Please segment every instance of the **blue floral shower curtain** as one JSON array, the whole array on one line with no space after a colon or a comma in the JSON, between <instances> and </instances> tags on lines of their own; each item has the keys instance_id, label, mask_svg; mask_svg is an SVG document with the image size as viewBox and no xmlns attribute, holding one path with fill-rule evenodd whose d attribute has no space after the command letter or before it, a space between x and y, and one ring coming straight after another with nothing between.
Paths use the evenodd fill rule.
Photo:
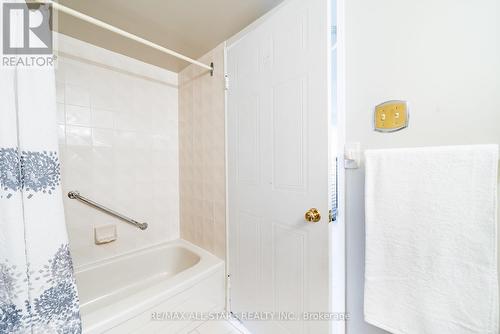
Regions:
<instances>
[{"instance_id":1,"label":"blue floral shower curtain","mask_svg":"<svg viewBox=\"0 0 500 334\"><path fill-rule=\"evenodd\" d=\"M60 185L60 172L57 136L54 69L50 68L23 68L0 68L0 333L82 333L77 292L67 238Z\"/></svg>"}]
</instances>

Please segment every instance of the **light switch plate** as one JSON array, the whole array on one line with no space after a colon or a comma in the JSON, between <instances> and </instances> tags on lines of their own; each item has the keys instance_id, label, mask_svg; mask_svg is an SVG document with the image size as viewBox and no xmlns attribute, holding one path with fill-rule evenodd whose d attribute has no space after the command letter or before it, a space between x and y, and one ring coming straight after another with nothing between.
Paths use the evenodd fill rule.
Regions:
<instances>
[{"instance_id":1,"label":"light switch plate","mask_svg":"<svg viewBox=\"0 0 500 334\"><path fill-rule=\"evenodd\" d=\"M374 116L374 125L375 131L382 132L393 132L401 130L408 126L409 116L408 105L406 101L396 100L392 100L380 104L375 107Z\"/></svg>"}]
</instances>

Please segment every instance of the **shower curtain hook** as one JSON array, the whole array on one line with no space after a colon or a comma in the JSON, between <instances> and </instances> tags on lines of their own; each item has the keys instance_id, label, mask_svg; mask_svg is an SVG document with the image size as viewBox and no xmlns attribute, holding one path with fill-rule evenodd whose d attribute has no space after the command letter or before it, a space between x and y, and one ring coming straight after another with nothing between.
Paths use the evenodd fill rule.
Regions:
<instances>
[{"instance_id":1,"label":"shower curtain hook","mask_svg":"<svg viewBox=\"0 0 500 334\"><path fill-rule=\"evenodd\" d=\"M214 64L212 61L210 64L211 70L210 69L210 74L213 78L214 70Z\"/></svg>"}]
</instances>

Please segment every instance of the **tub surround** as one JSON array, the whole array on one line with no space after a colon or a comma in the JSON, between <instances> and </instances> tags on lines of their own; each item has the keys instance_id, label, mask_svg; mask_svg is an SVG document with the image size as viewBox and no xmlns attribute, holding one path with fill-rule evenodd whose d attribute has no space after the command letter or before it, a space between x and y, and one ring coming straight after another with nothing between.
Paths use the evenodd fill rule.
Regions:
<instances>
[{"instance_id":1,"label":"tub surround","mask_svg":"<svg viewBox=\"0 0 500 334\"><path fill-rule=\"evenodd\" d=\"M180 125L178 121L178 92L176 74L59 34L59 61L57 69L57 97L63 192L77 190L84 196L139 221L148 223L148 228L143 231L91 207L65 197L66 218L79 291L84 333L126 333L186 332L201 325L190 321L151 321L152 313L224 311L225 305L225 250L224 101L223 68L218 68L214 77L204 75L189 67L183 74L184 112ZM94 226L116 225L117 240L101 245L95 245ZM184 222L183 237L197 244L180 239L179 196L184 198ZM223 63L223 49L222 45L203 61ZM179 189L179 177L183 177L183 190ZM184 154L179 167L179 150ZM179 126L183 131L179 139Z\"/></svg>"},{"instance_id":2,"label":"tub surround","mask_svg":"<svg viewBox=\"0 0 500 334\"><path fill-rule=\"evenodd\" d=\"M211 252L223 260L226 254L225 183L225 110L224 63L224 46L222 44L198 60L209 65L212 61L215 65L214 76L210 76L206 70L191 65L179 73L179 138L180 154L179 158L180 170L179 174L180 190L180 223L181 237Z\"/></svg>"},{"instance_id":3,"label":"tub surround","mask_svg":"<svg viewBox=\"0 0 500 334\"><path fill-rule=\"evenodd\" d=\"M63 191L78 190L82 195L139 221L149 223L148 229L143 231L88 206L65 197L65 212L74 263L77 267L158 243L179 238L178 135L178 101L177 74L97 47L75 39L58 34L59 57L56 72L59 133ZM116 224L118 239L105 245L94 245L94 227L106 224Z\"/></svg>"}]
</instances>

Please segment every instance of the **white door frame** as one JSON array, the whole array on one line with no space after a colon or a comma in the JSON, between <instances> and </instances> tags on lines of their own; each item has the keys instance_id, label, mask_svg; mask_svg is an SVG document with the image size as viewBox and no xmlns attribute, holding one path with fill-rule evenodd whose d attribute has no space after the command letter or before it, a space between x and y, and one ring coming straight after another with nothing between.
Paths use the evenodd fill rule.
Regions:
<instances>
[{"instance_id":1,"label":"white door frame","mask_svg":"<svg viewBox=\"0 0 500 334\"><path fill-rule=\"evenodd\" d=\"M347 315L346 302L346 239L345 216L345 174L343 153L345 144L345 62L345 0L333 0L336 4L337 28L337 77L337 101L331 101L331 94L329 100L337 105L337 156L338 160L337 181L337 201L338 209L336 221L330 224L329 234L330 242L330 259L332 264L329 277L331 288L330 304L331 312L337 314ZM258 26L288 1L285 1L255 21L238 33L224 42L224 69L227 74L227 51L229 46L237 43L240 38ZM229 223L228 198L228 148L227 144L228 138L228 113L227 102L228 94L226 89L225 96L225 133L226 203L226 225L227 227ZM330 328L331 334L346 334L346 323L342 321L332 321ZM229 302L230 296L230 280L226 275L226 311L231 311ZM226 272L229 273L229 239L228 228L226 227ZM329 95L331 91L331 83L330 81ZM331 7L332 0L328 3Z\"/></svg>"},{"instance_id":2,"label":"white door frame","mask_svg":"<svg viewBox=\"0 0 500 334\"><path fill-rule=\"evenodd\" d=\"M346 301L346 243L345 210L345 179L344 158L343 154L345 145L345 103L346 85L345 68L345 0L334 0L336 4L337 30L336 53L337 51L337 75L335 79L337 82L337 101L331 101L337 104L337 157L338 161L337 176L337 202L338 208L337 217L337 221L333 223L330 235L330 258L332 263L330 277L330 281L332 294L331 299L331 312L342 314L346 314L347 310ZM346 334L346 325L345 321L336 321L331 323L331 334Z\"/></svg>"}]
</instances>

